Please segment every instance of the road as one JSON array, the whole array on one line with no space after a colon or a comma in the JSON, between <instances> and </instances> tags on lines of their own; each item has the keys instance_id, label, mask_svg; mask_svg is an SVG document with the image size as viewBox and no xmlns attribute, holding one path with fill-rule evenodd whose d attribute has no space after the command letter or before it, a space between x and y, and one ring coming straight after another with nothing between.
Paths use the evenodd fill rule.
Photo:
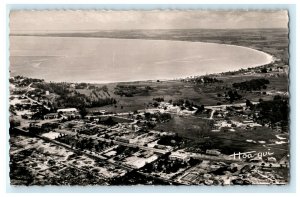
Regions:
<instances>
[{"instance_id":1,"label":"road","mask_svg":"<svg viewBox=\"0 0 300 197\"><path fill-rule=\"evenodd\" d=\"M231 106L240 107L245 107L246 105L246 103L236 103L232 104L228 104L220 105L209 106L205 106L206 109L208 109L212 110L211 114L209 119L213 119L213 116L216 110L221 109L226 109L226 107L233 107ZM253 104L258 104L258 102L250 102Z\"/></svg>"},{"instance_id":2,"label":"road","mask_svg":"<svg viewBox=\"0 0 300 197\"><path fill-rule=\"evenodd\" d=\"M24 89L27 89L27 91L22 95L32 102L35 102L39 104L39 105L43 105L44 107L45 108L49 110L51 109L47 106L45 105L44 105L38 101L35 100L31 98L26 95L30 90L31 86L33 83L31 83Z\"/></svg>"},{"instance_id":3,"label":"road","mask_svg":"<svg viewBox=\"0 0 300 197\"><path fill-rule=\"evenodd\" d=\"M246 102L242 103L238 103L228 104L219 105L209 106L205 106L205 108L210 109L217 109L229 107L235 106L236 107L242 107L246 106ZM250 102L253 104L257 104L260 102Z\"/></svg>"},{"instance_id":4,"label":"road","mask_svg":"<svg viewBox=\"0 0 300 197\"><path fill-rule=\"evenodd\" d=\"M209 119L213 119L213 116L216 110L214 109L213 108Z\"/></svg>"}]
</instances>

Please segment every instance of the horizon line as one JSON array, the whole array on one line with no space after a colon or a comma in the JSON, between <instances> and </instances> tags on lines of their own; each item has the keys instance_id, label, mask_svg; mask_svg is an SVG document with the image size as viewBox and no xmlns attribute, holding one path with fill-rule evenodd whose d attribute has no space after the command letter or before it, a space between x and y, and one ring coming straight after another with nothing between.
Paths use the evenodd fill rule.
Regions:
<instances>
[{"instance_id":1,"label":"horizon line","mask_svg":"<svg viewBox=\"0 0 300 197\"><path fill-rule=\"evenodd\" d=\"M35 31L44 32L51 31L49 32L62 31L77 31L81 32L86 31L126 31L145 30L244 30L263 29L289 29L289 27L265 27L267 28L261 27L257 28L253 27L248 27L250 28L181 28L183 29L179 28L158 28L148 29L144 28L144 29L139 28L135 29L81 29L61 30L57 30L59 29L53 30L36 30L38 29L32 30L22 30L10 29L10 31Z\"/></svg>"}]
</instances>

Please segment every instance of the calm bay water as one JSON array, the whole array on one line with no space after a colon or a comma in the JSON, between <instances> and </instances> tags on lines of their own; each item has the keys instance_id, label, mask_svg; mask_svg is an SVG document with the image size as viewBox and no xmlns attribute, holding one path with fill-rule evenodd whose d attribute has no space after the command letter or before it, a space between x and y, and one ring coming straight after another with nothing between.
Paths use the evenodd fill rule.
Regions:
<instances>
[{"instance_id":1,"label":"calm bay water","mask_svg":"<svg viewBox=\"0 0 300 197\"><path fill-rule=\"evenodd\" d=\"M64 37L12 36L10 38L10 70L12 76L21 75L36 78L41 78L47 81L88 82L108 82L169 79L198 75L209 73L215 73L240 69L266 64L272 61L272 57L266 53L248 48L237 46L195 42L152 40L126 39L86 38Z\"/></svg>"}]
</instances>

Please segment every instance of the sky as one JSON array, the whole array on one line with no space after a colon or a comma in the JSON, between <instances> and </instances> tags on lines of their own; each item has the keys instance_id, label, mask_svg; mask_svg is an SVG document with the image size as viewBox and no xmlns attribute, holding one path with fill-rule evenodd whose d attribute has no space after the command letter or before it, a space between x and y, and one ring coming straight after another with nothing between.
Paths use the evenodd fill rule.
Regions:
<instances>
[{"instance_id":1,"label":"sky","mask_svg":"<svg viewBox=\"0 0 300 197\"><path fill-rule=\"evenodd\" d=\"M104 11L71 10L67 11L12 11L10 14L10 27L11 33L18 32L72 32L102 30L109 30L148 29L196 29L200 28L207 29L229 29L252 28L287 28L288 22L288 12L284 10L254 11L243 11L239 10L231 11L215 11L211 10L191 11L160 11L156 10L150 11Z\"/></svg>"}]
</instances>

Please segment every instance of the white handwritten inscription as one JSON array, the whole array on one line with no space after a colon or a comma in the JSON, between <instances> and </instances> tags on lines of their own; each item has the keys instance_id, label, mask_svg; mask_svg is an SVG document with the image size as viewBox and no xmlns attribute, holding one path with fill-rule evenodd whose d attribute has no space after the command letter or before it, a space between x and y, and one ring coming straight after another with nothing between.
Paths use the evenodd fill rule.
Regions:
<instances>
[{"instance_id":1,"label":"white handwritten inscription","mask_svg":"<svg viewBox=\"0 0 300 197\"><path fill-rule=\"evenodd\" d=\"M249 159L254 158L256 157L261 158L273 155L275 153L273 152L260 152L253 151L249 152L245 152L243 153L239 152L237 153L233 152L235 153L229 156L231 156L235 159Z\"/></svg>"}]
</instances>

